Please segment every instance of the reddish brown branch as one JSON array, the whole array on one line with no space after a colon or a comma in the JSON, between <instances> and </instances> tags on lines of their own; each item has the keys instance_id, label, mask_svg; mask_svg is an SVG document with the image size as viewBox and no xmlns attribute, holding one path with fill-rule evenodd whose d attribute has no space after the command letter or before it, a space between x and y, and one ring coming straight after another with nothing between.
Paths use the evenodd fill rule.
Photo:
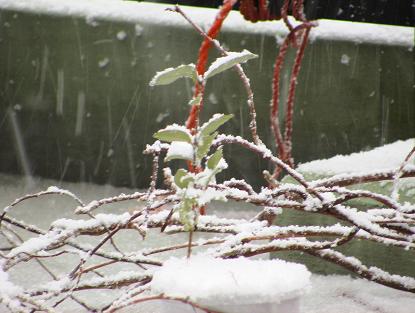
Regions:
<instances>
[{"instance_id":1,"label":"reddish brown branch","mask_svg":"<svg viewBox=\"0 0 415 313\"><path fill-rule=\"evenodd\" d=\"M321 258L325 260L336 264L342 267L347 269L356 274L371 281L396 289L409 292L415 293L415 287L409 284L405 284L398 278L403 278L399 276L392 275L376 268L369 268L362 264L354 258L347 257L339 252L331 250L305 250L304 252L317 257Z\"/></svg>"},{"instance_id":2,"label":"reddish brown branch","mask_svg":"<svg viewBox=\"0 0 415 313\"><path fill-rule=\"evenodd\" d=\"M278 155L281 159L292 167L294 167L294 162L292 158L292 141L293 119L295 93L296 89L299 72L307 43L310 30L315 24L309 22L305 22L292 29L285 39L281 46L275 62L272 87L273 92L272 93L270 121L272 132L274 136L276 146L277 146ZM290 77L289 90L286 102L285 117L285 133L283 138L279 121L279 105L281 70L290 44L296 47L296 33L300 32L303 32L301 44L297 51ZM281 168L276 167L274 171L273 178L278 177L281 173Z\"/></svg>"},{"instance_id":3,"label":"reddish brown branch","mask_svg":"<svg viewBox=\"0 0 415 313\"><path fill-rule=\"evenodd\" d=\"M212 26L210 28L207 34L209 38L215 39L219 33L221 29L223 23L226 18L237 0L225 0L219 11ZM208 59L209 52L212 45L211 40L205 38L202 43L199 52L198 59L196 64L196 68L198 75L203 75L206 70L206 66ZM199 114L203 107L202 103L197 105L193 105L191 109L186 123L186 127L191 130L195 129L197 125L199 117ZM199 96L203 88L202 83L196 82L194 95L195 97Z\"/></svg>"},{"instance_id":4,"label":"reddish brown branch","mask_svg":"<svg viewBox=\"0 0 415 313\"><path fill-rule=\"evenodd\" d=\"M292 158L292 139L293 123L294 101L298 78L299 72L301 67L302 61L307 43L311 27L304 23L297 28L293 30L293 34L299 29L305 27L303 35L301 44L297 52L294 64L291 75L290 82L288 97L286 104L285 131L284 139L285 153L286 153L284 161L285 161L292 167L294 167L294 162Z\"/></svg>"},{"instance_id":5,"label":"reddish brown branch","mask_svg":"<svg viewBox=\"0 0 415 313\"><path fill-rule=\"evenodd\" d=\"M304 14L304 0L293 0L292 3L292 13L294 18L303 22L306 22L306 18Z\"/></svg>"},{"instance_id":6,"label":"reddish brown branch","mask_svg":"<svg viewBox=\"0 0 415 313\"><path fill-rule=\"evenodd\" d=\"M388 170L381 172L366 173L360 174L352 174L348 175L342 174L328 178L315 181L310 184L314 187L322 186L327 187L335 187L333 186L341 187L359 184L389 180L393 180L396 174L395 170ZM399 178L415 177L415 169L404 169L401 174Z\"/></svg>"},{"instance_id":7,"label":"reddish brown branch","mask_svg":"<svg viewBox=\"0 0 415 313\"><path fill-rule=\"evenodd\" d=\"M278 157L272 155L270 151L264 147L260 147L244 139L239 137L227 136L222 135L214 142L213 146L219 146L225 144L238 144L256 153L264 159L269 161L277 167L281 167L285 171L300 184L308 190L311 194L317 198L322 201L324 200L320 193L313 189L311 187L301 174L292 168Z\"/></svg>"},{"instance_id":8,"label":"reddish brown branch","mask_svg":"<svg viewBox=\"0 0 415 313\"><path fill-rule=\"evenodd\" d=\"M281 12L281 16L285 24L291 33L292 29L293 31L293 26L291 24L288 19L288 11L290 0L284 0L283 7L282 5Z\"/></svg>"},{"instance_id":9,"label":"reddish brown branch","mask_svg":"<svg viewBox=\"0 0 415 313\"><path fill-rule=\"evenodd\" d=\"M278 155L280 158L284 159L285 154L285 148L284 141L282 136L281 129L279 121L279 108L280 78L280 74L283 63L285 59L286 54L288 50L290 41L289 37L286 37L284 41L279 50L279 52L275 62L273 78L272 85L272 93L271 108L270 121L272 132L274 136L275 142L277 147Z\"/></svg>"}]
</instances>

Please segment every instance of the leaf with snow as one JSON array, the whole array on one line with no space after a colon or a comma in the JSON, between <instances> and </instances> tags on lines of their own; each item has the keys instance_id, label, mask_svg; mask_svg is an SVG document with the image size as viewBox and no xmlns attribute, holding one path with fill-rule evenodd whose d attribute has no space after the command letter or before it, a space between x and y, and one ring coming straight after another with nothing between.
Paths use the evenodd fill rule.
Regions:
<instances>
[{"instance_id":1,"label":"leaf with snow","mask_svg":"<svg viewBox=\"0 0 415 313\"><path fill-rule=\"evenodd\" d=\"M193 160L193 153L194 155L193 147L192 145L186 142L178 141L173 141L169 148L169 149L166 156L165 161L169 161L174 159Z\"/></svg>"},{"instance_id":2,"label":"leaf with snow","mask_svg":"<svg viewBox=\"0 0 415 313\"><path fill-rule=\"evenodd\" d=\"M172 83L180 78L191 78L195 82L197 78L197 73L194 64L189 64L187 65L181 65L175 68L168 68L162 71L156 73L156 74L150 82L149 84L150 86L163 85L167 85Z\"/></svg>"},{"instance_id":3,"label":"leaf with snow","mask_svg":"<svg viewBox=\"0 0 415 313\"><path fill-rule=\"evenodd\" d=\"M204 75L205 80L230 68L240 63L244 63L247 61L258 57L258 55L254 54L247 50L243 50L242 52L229 52L226 56L218 58L212 63Z\"/></svg>"},{"instance_id":4,"label":"leaf with snow","mask_svg":"<svg viewBox=\"0 0 415 313\"><path fill-rule=\"evenodd\" d=\"M164 129L160 130L153 135L153 137L162 141L171 142L176 141L180 141L184 142L191 143L192 139L192 137L190 133L185 127L174 124L168 126Z\"/></svg>"},{"instance_id":5,"label":"leaf with snow","mask_svg":"<svg viewBox=\"0 0 415 313\"><path fill-rule=\"evenodd\" d=\"M227 121L233 117L233 114L223 115L225 114L214 114L212 118L207 122L203 124L200 131L200 135L203 137L209 135L214 132L222 125L227 122Z\"/></svg>"},{"instance_id":6,"label":"leaf with snow","mask_svg":"<svg viewBox=\"0 0 415 313\"><path fill-rule=\"evenodd\" d=\"M179 217L181 222L184 226L185 231L191 231L194 229L195 219L195 211L194 213L193 208L196 204L197 206L197 202L195 199L189 198L184 198L179 205L178 209L179 213Z\"/></svg>"},{"instance_id":7,"label":"leaf with snow","mask_svg":"<svg viewBox=\"0 0 415 313\"><path fill-rule=\"evenodd\" d=\"M176 173L174 177L174 181L177 186L182 189L187 188L190 182L194 181L193 177L189 176L187 171L183 169L179 169Z\"/></svg>"},{"instance_id":8,"label":"leaf with snow","mask_svg":"<svg viewBox=\"0 0 415 313\"><path fill-rule=\"evenodd\" d=\"M207 161L207 167L212 170L214 170L218 165L223 156L223 153L222 148L220 148L212 155L211 155Z\"/></svg>"},{"instance_id":9,"label":"leaf with snow","mask_svg":"<svg viewBox=\"0 0 415 313\"><path fill-rule=\"evenodd\" d=\"M209 150L211 146L213 141L219 133L215 132L213 134L205 136L200 139L196 154L196 158L199 160L200 160L205 157Z\"/></svg>"}]
</instances>

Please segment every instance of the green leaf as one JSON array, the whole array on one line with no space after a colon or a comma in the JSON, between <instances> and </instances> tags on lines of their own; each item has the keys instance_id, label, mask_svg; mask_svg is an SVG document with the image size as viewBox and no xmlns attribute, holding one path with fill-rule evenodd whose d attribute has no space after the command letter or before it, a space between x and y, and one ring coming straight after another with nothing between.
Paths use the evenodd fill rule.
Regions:
<instances>
[{"instance_id":1,"label":"green leaf","mask_svg":"<svg viewBox=\"0 0 415 313\"><path fill-rule=\"evenodd\" d=\"M210 66L204 75L204 79L206 80L211 77L228 69L240 63L244 63L249 60L258 57L258 55L252 53L247 50L243 50L242 52L229 52L227 56L221 57L216 59Z\"/></svg>"},{"instance_id":2,"label":"green leaf","mask_svg":"<svg viewBox=\"0 0 415 313\"><path fill-rule=\"evenodd\" d=\"M170 142L177 141L181 141L191 143L192 139L192 138L189 132L186 128L177 126L178 125L171 125L159 131L153 135L154 138L163 141Z\"/></svg>"},{"instance_id":3,"label":"green leaf","mask_svg":"<svg viewBox=\"0 0 415 313\"><path fill-rule=\"evenodd\" d=\"M181 222L184 226L185 231L191 231L194 229L194 225L195 219L194 221L195 216L195 212L193 212L193 208L197 203L198 202L194 199L186 198L181 201L181 202L178 209L179 213L179 218Z\"/></svg>"},{"instance_id":4,"label":"green leaf","mask_svg":"<svg viewBox=\"0 0 415 313\"><path fill-rule=\"evenodd\" d=\"M199 144L197 149L196 156L197 159L200 160L204 158L208 152L211 146L213 141L216 137L218 134L218 132L214 132L213 134L202 137L198 143Z\"/></svg>"},{"instance_id":5,"label":"green leaf","mask_svg":"<svg viewBox=\"0 0 415 313\"><path fill-rule=\"evenodd\" d=\"M174 177L174 181L177 186L182 189L187 188L190 182L191 182L195 179L193 177L189 176L187 171L183 169L179 169L176 173Z\"/></svg>"},{"instance_id":6,"label":"green leaf","mask_svg":"<svg viewBox=\"0 0 415 313\"><path fill-rule=\"evenodd\" d=\"M167 85L172 83L178 79L187 77L193 79L194 82L197 78L197 73L194 64L190 64L186 65L181 65L175 68L168 68L160 72L157 72L149 84L150 86L163 85Z\"/></svg>"},{"instance_id":7,"label":"green leaf","mask_svg":"<svg viewBox=\"0 0 415 313\"><path fill-rule=\"evenodd\" d=\"M222 148L220 148L212 155L211 155L207 161L207 167L212 170L216 169L216 168L223 156L223 153Z\"/></svg>"},{"instance_id":8,"label":"green leaf","mask_svg":"<svg viewBox=\"0 0 415 313\"><path fill-rule=\"evenodd\" d=\"M209 135L215 131L222 125L227 122L227 121L233 117L233 114L223 115L225 114L215 114L209 121L203 124L201 128L200 133L202 137Z\"/></svg>"},{"instance_id":9,"label":"green leaf","mask_svg":"<svg viewBox=\"0 0 415 313\"><path fill-rule=\"evenodd\" d=\"M200 105L200 104L202 97L201 95L197 96L196 98L192 98L189 102L188 105L191 106L198 105L196 106Z\"/></svg>"}]
</instances>

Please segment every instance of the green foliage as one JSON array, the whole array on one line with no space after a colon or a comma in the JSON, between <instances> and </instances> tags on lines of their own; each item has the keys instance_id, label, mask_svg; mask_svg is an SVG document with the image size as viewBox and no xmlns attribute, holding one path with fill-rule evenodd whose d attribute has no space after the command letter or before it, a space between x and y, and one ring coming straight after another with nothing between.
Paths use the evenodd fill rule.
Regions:
<instances>
[{"instance_id":1,"label":"green foliage","mask_svg":"<svg viewBox=\"0 0 415 313\"><path fill-rule=\"evenodd\" d=\"M177 186L182 189L186 188L190 185L188 184L194 181L194 179L192 176L191 177L187 171L183 169L179 169L174 177L174 181Z\"/></svg>"},{"instance_id":2,"label":"green foliage","mask_svg":"<svg viewBox=\"0 0 415 313\"><path fill-rule=\"evenodd\" d=\"M184 198L180 203L178 207L179 217L181 222L183 223L185 231L191 231L194 229L195 219L196 217L195 212L193 209L197 204L197 203L196 199L190 198Z\"/></svg>"},{"instance_id":3,"label":"green foliage","mask_svg":"<svg viewBox=\"0 0 415 313\"><path fill-rule=\"evenodd\" d=\"M170 142L179 141L190 143L192 142L192 138L190 134L186 131L178 129L172 129L166 128L164 129L159 131L153 135L153 137L162 141Z\"/></svg>"},{"instance_id":4,"label":"green foliage","mask_svg":"<svg viewBox=\"0 0 415 313\"><path fill-rule=\"evenodd\" d=\"M216 59L210 66L203 76L205 80L214 76L215 75L227 70L240 63L244 63L247 61L258 57L258 55L252 53L247 50L243 50L242 52L229 52L227 56L221 57Z\"/></svg>"},{"instance_id":5,"label":"green foliage","mask_svg":"<svg viewBox=\"0 0 415 313\"><path fill-rule=\"evenodd\" d=\"M227 56L222 57L218 58L213 62L205 73L203 78L205 81L210 78L218 74L231 68L237 64L244 63L251 59L257 58L258 56L252 53L247 50L243 50L242 52L229 52ZM198 78L197 72L194 64L187 64L172 68L168 68L162 71L156 73L156 74L152 79L149 84L150 86L163 85L168 85L172 83L181 78L190 78L195 82ZM200 97L196 97L190 101L189 105L194 105L200 103L201 99Z\"/></svg>"},{"instance_id":6,"label":"green foliage","mask_svg":"<svg viewBox=\"0 0 415 313\"><path fill-rule=\"evenodd\" d=\"M191 173L184 169L178 169L173 180L174 184L177 188L176 194L180 197L180 201L174 210L179 211L179 217L181 222L187 231L192 231L197 217L196 209L204 204L199 203L199 199L208 187L209 183L215 180L215 175L222 171L226 166L226 162L221 162L223 159L223 152L221 148L208 157L208 153L214 140L218 134L217 129L232 117L232 115L216 114L201 127L193 140L193 136L182 126L174 125L168 126L154 134L154 138L171 143L165 160L179 159L192 160L189 154L183 149L191 149L196 152L196 158L197 166L201 166L202 159L207 158L205 169L198 173Z\"/></svg>"},{"instance_id":7,"label":"green foliage","mask_svg":"<svg viewBox=\"0 0 415 313\"><path fill-rule=\"evenodd\" d=\"M194 136L183 126L174 125L168 126L154 134L153 137L162 141L171 143L165 160L180 159L196 161L196 166L202 166L202 160L207 157L206 166L201 172L195 173L191 173L184 169L177 170L173 180L176 189L176 193L180 200L175 209L179 214L180 221L184 226L186 231L192 231L197 217L197 213L196 209L210 201L211 199L200 201L201 197L208 187L209 183L215 180L215 175L225 169L227 165L223 160L223 152L221 148L208 157L209 151L214 140L218 135L217 129L234 116L231 114L216 114L200 127ZM257 56L246 50L239 53L232 52L225 57L219 58L211 64L204 77L205 81L209 78L230 68L237 64L242 63ZM156 74L150 83L151 86L169 84L180 78L189 77L196 81L197 75L194 65L184 65L174 68L170 68ZM202 100L202 94L189 101L189 106L199 105ZM194 153L189 153L191 149Z\"/></svg>"},{"instance_id":8,"label":"green foliage","mask_svg":"<svg viewBox=\"0 0 415 313\"><path fill-rule=\"evenodd\" d=\"M207 136L214 132L215 131L222 125L227 122L227 121L233 117L233 114L223 115L225 114L215 114L209 121L203 124L200 130L200 136L202 137Z\"/></svg>"},{"instance_id":9,"label":"green foliage","mask_svg":"<svg viewBox=\"0 0 415 313\"><path fill-rule=\"evenodd\" d=\"M205 156L206 156L209 151L213 141L216 138L218 134L218 132L214 132L213 134L204 136L199 138L199 140L196 154L196 158L199 163Z\"/></svg>"},{"instance_id":10,"label":"green foliage","mask_svg":"<svg viewBox=\"0 0 415 313\"><path fill-rule=\"evenodd\" d=\"M223 153L222 148L219 148L215 153L208 158L207 163L207 167L212 170L214 170L218 167L219 163L223 156Z\"/></svg>"},{"instance_id":11,"label":"green foliage","mask_svg":"<svg viewBox=\"0 0 415 313\"><path fill-rule=\"evenodd\" d=\"M175 68L169 68L157 73L149 83L150 86L163 85L167 85L172 83L180 78L191 78L195 82L197 78L197 73L194 64L189 64L187 65L181 65Z\"/></svg>"}]
</instances>

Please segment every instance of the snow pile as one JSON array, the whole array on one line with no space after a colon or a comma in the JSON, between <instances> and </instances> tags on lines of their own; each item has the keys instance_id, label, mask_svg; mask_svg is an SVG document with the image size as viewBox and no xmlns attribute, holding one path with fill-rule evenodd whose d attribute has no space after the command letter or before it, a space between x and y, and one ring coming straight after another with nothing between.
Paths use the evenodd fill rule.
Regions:
<instances>
[{"instance_id":1,"label":"snow pile","mask_svg":"<svg viewBox=\"0 0 415 313\"><path fill-rule=\"evenodd\" d=\"M360 173L391 169L396 169L400 167L408 154L415 144L414 138L403 141L399 141L379 147L369 151L363 152L353 153L349 155L338 155L328 159L317 160L302 164L298 166L297 170L301 172L313 173L323 175L330 175L346 173Z\"/></svg>"},{"instance_id":2,"label":"snow pile","mask_svg":"<svg viewBox=\"0 0 415 313\"><path fill-rule=\"evenodd\" d=\"M236 299L238 304L270 303L276 303L295 298L304 294L310 288L310 273L304 265L277 260L250 260L245 258L231 259L216 259L206 256L196 256L189 259L181 259L173 258L166 261L162 267L154 273L151 285L153 292L160 293L171 296L188 297L194 301L198 301L210 303L214 302L225 304Z\"/></svg>"}]
</instances>

